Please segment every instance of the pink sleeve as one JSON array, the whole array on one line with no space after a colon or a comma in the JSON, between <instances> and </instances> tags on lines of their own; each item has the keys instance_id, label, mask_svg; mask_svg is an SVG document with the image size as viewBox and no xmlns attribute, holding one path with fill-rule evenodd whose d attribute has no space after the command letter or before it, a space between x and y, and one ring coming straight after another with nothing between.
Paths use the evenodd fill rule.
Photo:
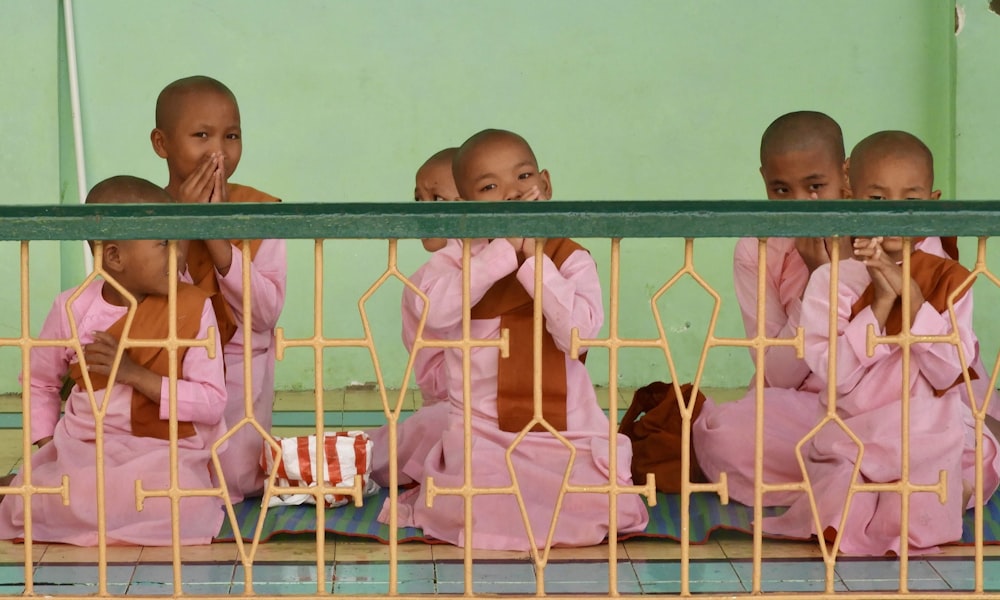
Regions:
<instances>
[{"instance_id":1,"label":"pink sleeve","mask_svg":"<svg viewBox=\"0 0 1000 600\"><path fill-rule=\"evenodd\" d=\"M603 322L603 300L595 261L588 252L578 250L569 256L558 270L548 256L542 256L542 309L546 322L546 327L557 347L564 352L569 353L572 329L578 328L580 338L593 338L598 334ZM517 278L529 295L534 298L535 284L535 258L528 258L518 270Z\"/></svg>"},{"instance_id":2,"label":"pink sleeve","mask_svg":"<svg viewBox=\"0 0 1000 600\"><path fill-rule=\"evenodd\" d=\"M250 295L253 331L265 332L273 330L276 326L284 304L286 291L286 241L278 239L264 239L250 267ZM243 268L244 256L241 249L234 246L231 267L224 277L217 273L221 291L234 312L237 321L242 321Z\"/></svg>"},{"instance_id":3,"label":"pink sleeve","mask_svg":"<svg viewBox=\"0 0 1000 600\"><path fill-rule=\"evenodd\" d=\"M942 390L950 388L962 373L957 347L949 343L912 344L911 349L912 359L922 375L926 378L935 389ZM973 299L971 289L954 304L956 320L965 358L970 368L974 359L978 342L972 327ZM951 318L947 308L944 313L939 313L929 303L924 303L919 309L910 332L916 335L948 335L952 330Z\"/></svg>"},{"instance_id":4,"label":"pink sleeve","mask_svg":"<svg viewBox=\"0 0 1000 600\"><path fill-rule=\"evenodd\" d=\"M445 354L443 348L423 348L417 355L414 365L414 371L417 384L423 397L424 404L430 404L448 399L448 379L446 375Z\"/></svg>"},{"instance_id":5,"label":"pink sleeve","mask_svg":"<svg viewBox=\"0 0 1000 600\"><path fill-rule=\"evenodd\" d=\"M68 373L70 350L64 347L34 347L30 353L30 384L31 442L34 443L43 438L52 436L61 413L62 405L60 394L64 376ZM39 334L39 339L68 339L69 335L65 303L66 297L64 293L58 297L49 312Z\"/></svg>"},{"instance_id":6,"label":"pink sleeve","mask_svg":"<svg viewBox=\"0 0 1000 600\"><path fill-rule=\"evenodd\" d=\"M754 238L743 238L738 241L734 253L734 286L742 315L747 338L754 338L757 334L758 239ZM765 273L765 335L770 338L793 338L801 321L801 299L794 294L784 293L790 298L782 298L782 291L776 281L784 282L783 273ZM766 349L764 374L766 386L796 389L810 373L809 364L796 356L795 348L788 346L773 346ZM756 351L750 348L751 358L756 361ZM777 257L769 257L769 264Z\"/></svg>"},{"instance_id":7,"label":"pink sleeve","mask_svg":"<svg viewBox=\"0 0 1000 600\"><path fill-rule=\"evenodd\" d=\"M863 308L852 320L850 316L851 307L870 282L864 265L857 261L841 261L841 280L838 289L837 326L837 392L845 395L859 385L870 368L897 350L898 346L891 344L875 344L872 357L867 354L868 329L870 325L877 335L884 335L870 307ZM825 266L817 270L807 289L804 305L804 323L808 324L806 332L806 358L815 373L826 382L830 342L828 334L826 313L829 302L829 268ZM948 389L962 373L957 348L950 343L913 344L910 351L914 367L936 389ZM924 303L918 311L910 332L916 335L947 335L952 330L949 312L939 313L928 303ZM965 354L970 362L975 354L976 338L972 328L972 295L970 291L955 304L956 319Z\"/></svg>"},{"instance_id":8,"label":"pink sleeve","mask_svg":"<svg viewBox=\"0 0 1000 600\"><path fill-rule=\"evenodd\" d=\"M445 375L444 348L425 347L418 352L414 360L413 373L425 403L447 399L447 379ZM421 317L421 313L414 313L412 303L407 303L404 293L404 298L401 303L402 323L402 338L404 345L408 352L412 352ZM411 283L418 286L427 265L426 264L408 278Z\"/></svg>"},{"instance_id":9,"label":"pink sleeve","mask_svg":"<svg viewBox=\"0 0 1000 600\"><path fill-rule=\"evenodd\" d=\"M811 369L825 384L828 380L828 367L830 343L836 343L836 388L839 394L848 393L858 385L870 366L892 353L888 345L877 345L872 357L867 356L867 329L869 324L878 324L870 308L863 309L854 319L850 319L851 307L870 281L866 267L860 262L853 260L842 260L840 264L836 311L837 325L837 340L830 340L829 333L830 265L823 265L814 272L807 287L803 300L802 322L805 328L805 358Z\"/></svg>"},{"instance_id":10,"label":"pink sleeve","mask_svg":"<svg viewBox=\"0 0 1000 600\"><path fill-rule=\"evenodd\" d=\"M427 296L430 308L425 326L425 333L448 332L462 322L462 243L458 240L450 240L447 247L436 252L428 262L419 288ZM470 259L470 282L471 306L475 305L497 281L514 271L518 267L516 254L512 246L504 239L495 239ZM404 292L403 300L405 309L420 315L424 305L423 300L408 287Z\"/></svg>"},{"instance_id":11,"label":"pink sleeve","mask_svg":"<svg viewBox=\"0 0 1000 600\"><path fill-rule=\"evenodd\" d=\"M214 359L209 359L207 350L201 346L190 347L185 354L183 362L183 379L177 380L177 416L178 420L215 425L222 417L227 400L222 351L216 334ZM207 337L208 327L216 327L216 319L210 301L206 300L202 310L200 328L196 339L203 339ZM166 421L169 417L169 378L163 376L161 385L160 418Z\"/></svg>"}]
</instances>

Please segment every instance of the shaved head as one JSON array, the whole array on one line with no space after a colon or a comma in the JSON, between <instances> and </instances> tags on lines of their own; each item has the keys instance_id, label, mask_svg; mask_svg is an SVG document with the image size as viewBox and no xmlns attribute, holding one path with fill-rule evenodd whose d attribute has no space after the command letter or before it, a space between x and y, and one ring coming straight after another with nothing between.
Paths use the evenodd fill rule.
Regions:
<instances>
[{"instance_id":1,"label":"shaved head","mask_svg":"<svg viewBox=\"0 0 1000 600\"><path fill-rule=\"evenodd\" d=\"M89 205L124 204L165 203L173 203L172 197L162 188L145 179L126 175L109 177L94 186L87 195L85 203ZM91 250L95 248L94 240L88 240Z\"/></svg>"},{"instance_id":2,"label":"shaved head","mask_svg":"<svg viewBox=\"0 0 1000 600\"><path fill-rule=\"evenodd\" d=\"M174 201L165 190L145 179L126 175L121 175L108 178L95 185L86 196L86 204L127 204L150 203L170 203Z\"/></svg>"},{"instance_id":3,"label":"shaved head","mask_svg":"<svg viewBox=\"0 0 1000 600\"><path fill-rule=\"evenodd\" d=\"M934 178L933 156L928 147L917 137L904 131L881 131L866 137L855 146L851 153L849 173L852 186L866 178L869 170L882 161L888 159L902 160L913 164L915 168L923 171L920 175L928 180L928 188L932 187Z\"/></svg>"},{"instance_id":4,"label":"shaved head","mask_svg":"<svg viewBox=\"0 0 1000 600\"><path fill-rule=\"evenodd\" d=\"M472 190L467 188L463 190L463 185L469 186L470 176L478 176L478 173L469 173L469 167L494 148L501 146L516 146L528 156L537 170L537 160L530 146L523 137L510 131L497 129L485 129L468 138L458 149L453 158L452 169L456 185L463 198L469 198Z\"/></svg>"},{"instance_id":5,"label":"shaved head","mask_svg":"<svg viewBox=\"0 0 1000 600\"><path fill-rule=\"evenodd\" d=\"M459 149L454 147L450 147L439 151L434 154L425 161L421 167L421 170L430 167L436 167L442 165L446 165L450 168Z\"/></svg>"},{"instance_id":6,"label":"shaved head","mask_svg":"<svg viewBox=\"0 0 1000 600\"><path fill-rule=\"evenodd\" d=\"M842 131L838 123L826 114L814 111L798 111L785 114L773 121L765 131L761 139L760 154L761 165L765 163L769 157L781 154L823 148L830 152L832 158L840 163L846 158Z\"/></svg>"},{"instance_id":7,"label":"shaved head","mask_svg":"<svg viewBox=\"0 0 1000 600\"><path fill-rule=\"evenodd\" d=\"M225 96L238 108L236 98L232 91L222 83L214 78L199 75L179 79L167 85L160 93L156 101L155 114L156 129L170 129L176 120L182 100L190 94L209 93Z\"/></svg>"}]
</instances>

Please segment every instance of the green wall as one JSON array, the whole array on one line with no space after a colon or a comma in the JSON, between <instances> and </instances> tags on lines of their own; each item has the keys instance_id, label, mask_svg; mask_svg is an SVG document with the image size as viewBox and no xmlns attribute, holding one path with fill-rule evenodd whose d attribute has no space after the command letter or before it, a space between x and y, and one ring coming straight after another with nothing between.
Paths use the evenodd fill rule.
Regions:
<instances>
[{"instance_id":1,"label":"green wall","mask_svg":"<svg viewBox=\"0 0 1000 600\"><path fill-rule=\"evenodd\" d=\"M60 124L58 117L58 12L56 2L41 2L0 0L0 157L0 201L4 204L58 204L60 200L60 170L59 166ZM29 307L29 317L36 333L60 287L59 278L50 276L60 270L59 244L55 242L37 242L30 245L30 293L34 300ZM20 336L20 244L3 241L0 245L0 277L6 283L0 287L0 336L7 338ZM19 391L20 352L12 348L0 348L0 392Z\"/></svg>"},{"instance_id":2,"label":"green wall","mask_svg":"<svg viewBox=\"0 0 1000 600\"><path fill-rule=\"evenodd\" d=\"M988 0L965 3L964 27L956 39L956 124L955 135L956 159L956 197L969 200L997 199L1000 195L997 173L998 139L998 109L997 94L1000 90L1000 15L990 11ZM1000 290L986 277L979 277L975 289L975 326L981 342L984 360L988 368L993 367L1000 349L1000 323L996 317L995 307L1000 306ZM972 266L976 253L975 240L964 240L961 248L964 263ZM988 247L988 264L999 273L1000 254L993 240Z\"/></svg>"},{"instance_id":3,"label":"green wall","mask_svg":"<svg viewBox=\"0 0 1000 600\"><path fill-rule=\"evenodd\" d=\"M414 169L430 154L486 127L509 128L524 134L552 175L556 199L714 199L764 197L756 159L760 133L777 114L804 108L824 110L842 123L849 146L876 129L902 128L922 136L936 153L944 195L992 196L983 167L968 175L963 167L988 160L993 131L977 116L967 122L955 95L969 69L993 69L996 48L966 48L972 42L988 47L999 17L978 9L955 47L952 3L944 0L841 0L835 3L797 0L584 0L426 1L236 0L194 1L87 0L74 3L88 185L113 174L130 172L165 184L167 170L148 145L155 97L164 84L188 74L207 74L225 81L240 99L245 154L233 180L259 187L290 202L398 201L410 199ZM65 65L60 62L60 3L53 0L0 0L0 56L20 57L4 63L0 119L5 139L0 153L0 203L76 201ZM324 331L329 335L360 336L357 298L385 268L385 243L330 240L325 250ZM682 264L679 240L626 240L622 245L623 270L622 329L626 335L654 335L649 298ZM707 324L704 293L688 280L661 301L664 324L684 379L692 376ZM290 337L311 333L313 248L310 241L289 242L289 292L282 323ZM366 305L389 385L399 385L405 360L399 340L398 282L378 292ZM731 283L732 240L698 240L696 267L724 299L718 335L738 336L742 331ZM373 368L365 350L335 350L325 354L324 382L328 388L373 380ZM748 381L752 367L744 349L713 350L703 384L736 388ZM662 354L635 350L623 353L619 382L630 387L666 377ZM312 355L292 349L278 366L279 388L312 388ZM62 244L62 285L70 286L84 275L80 244ZM400 262L409 273L427 258L418 241L400 241ZM596 383L607 384L607 353L592 351L588 365ZM588 241L607 278L608 241ZM44 316L54 290L34 295L33 315ZM16 368L0 373L0 391L17 390ZM955 151L956 116L980 137L963 138ZM982 119L987 119L995 78L983 82ZM997 325L983 322L981 335L998 337Z\"/></svg>"}]
</instances>

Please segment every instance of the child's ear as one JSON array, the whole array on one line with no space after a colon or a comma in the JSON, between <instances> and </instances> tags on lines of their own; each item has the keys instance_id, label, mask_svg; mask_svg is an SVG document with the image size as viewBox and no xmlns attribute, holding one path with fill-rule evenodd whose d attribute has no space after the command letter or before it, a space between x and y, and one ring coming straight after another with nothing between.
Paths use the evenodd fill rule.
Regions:
<instances>
[{"instance_id":1,"label":"child's ear","mask_svg":"<svg viewBox=\"0 0 1000 600\"><path fill-rule=\"evenodd\" d=\"M546 169L542 169L539 174L543 185L540 188L541 195L544 200L550 200L552 196L552 187L549 173Z\"/></svg>"},{"instance_id":2,"label":"child's ear","mask_svg":"<svg viewBox=\"0 0 1000 600\"><path fill-rule=\"evenodd\" d=\"M120 273L123 269L123 257L119 243L114 241L104 241L102 244L102 268L112 274Z\"/></svg>"},{"instance_id":3,"label":"child's ear","mask_svg":"<svg viewBox=\"0 0 1000 600\"><path fill-rule=\"evenodd\" d=\"M930 199L933 200L940 200L941 196L941 190L934 190L930 195Z\"/></svg>"},{"instance_id":4,"label":"child's ear","mask_svg":"<svg viewBox=\"0 0 1000 600\"><path fill-rule=\"evenodd\" d=\"M168 155L165 145L165 134L160 128L155 128L151 131L150 138L153 149L159 157L166 159Z\"/></svg>"}]
</instances>

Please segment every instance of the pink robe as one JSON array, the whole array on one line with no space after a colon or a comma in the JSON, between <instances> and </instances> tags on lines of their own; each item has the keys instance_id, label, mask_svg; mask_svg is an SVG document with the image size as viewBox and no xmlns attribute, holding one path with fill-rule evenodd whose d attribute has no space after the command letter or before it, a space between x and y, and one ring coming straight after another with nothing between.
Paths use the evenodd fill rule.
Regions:
<instances>
[{"instance_id":1,"label":"pink robe","mask_svg":"<svg viewBox=\"0 0 1000 600\"><path fill-rule=\"evenodd\" d=\"M447 424L448 414L448 384L444 348L423 348L417 354L414 360L413 372L422 396L422 408L403 420L397 428L397 456L399 460L399 485L409 485L422 479L424 461L431 448L436 444ZM384 488L390 486L389 439L389 426L385 425L368 432L373 445L371 478ZM413 302L407 302L404 294L401 308L403 345L412 353L422 312L414 310ZM426 263L408 278L414 285L419 286L427 267ZM424 339L430 337L425 330Z\"/></svg>"},{"instance_id":2,"label":"pink robe","mask_svg":"<svg viewBox=\"0 0 1000 600\"><path fill-rule=\"evenodd\" d=\"M766 244L765 299L766 297L764 331L768 338L793 338L801 322L802 297L810 276L808 269L795 247L795 238L768 238ZM737 241L734 253L734 286L747 337L751 338L757 335L758 238L743 238ZM804 360L796 357L795 349L789 346L773 346L765 349L764 386L791 389L819 390L822 384L820 379L811 376L811 371ZM914 248L941 257L947 257L939 237L928 237L915 244ZM750 349L751 359L756 360L755 350Z\"/></svg>"},{"instance_id":3,"label":"pink robe","mask_svg":"<svg viewBox=\"0 0 1000 600\"><path fill-rule=\"evenodd\" d=\"M866 268L859 261L847 260L840 263L838 338L828 339L830 266L819 267L811 278L802 303L802 322L805 328L805 361L821 384L820 391L769 388L765 390L764 444L764 482L773 483L800 481L803 476L796 461L795 446L826 415L826 358L831 343L837 344L837 413L866 446L860 476L865 482L891 482L900 479L901 348L879 344L873 357L867 357L865 345L867 325L876 321L869 307L850 320L851 307L871 281ZM912 552L932 552L937 545L957 540L962 534L962 481L974 482L974 425L960 387L949 387L961 373L956 349L948 344L918 344L911 348L911 473L911 482L925 484L936 482L940 469L947 472L948 502L942 505L933 494L921 493L910 495L909 545ZM802 451L819 510L821 526L817 532L806 495L796 492L765 495L764 505L791 505L783 516L764 519L764 532L805 538L829 527L839 528L846 491L855 462L856 447L835 424L830 423L805 443ZM730 497L745 504L753 503L753 450L754 400L752 389L744 399L730 405L707 402L694 428L694 442L700 465L710 479L717 480L722 471L728 472ZM879 555L900 550L900 496L896 493L855 493L843 532L841 552L857 555ZM911 327L914 334L941 335L950 331L950 316L924 303ZM990 497L1000 481L997 442L987 430L984 436L984 497ZM971 327L972 293L968 293L954 306L965 351L971 356L977 342ZM949 388L942 397L935 397L933 390Z\"/></svg>"},{"instance_id":4,"label":"pink robe","mask_svg":"<svg viewBox=\"0 0 1000 600\"><path fill-rule=\"evenodd\" d=\"M808 269L795 248L793 238L768 238L765 281L765 333L770 338L792 338L801 322L802 297L809 279ZM751 448L749 452L738 455L745 460L740 472L752 474L752 454L755 379L750 380L751 391L743 400L748 406L726 406L721 412L716 405L708 411L713 414L715 436L729 441L721 445L704 443L706 455L699 455L699 461L715 462L714 454L729 452L735 447ZM775 346L765 350L765 387L819 392L825 389L825 378L813 374L805 360L797 358L793 347ZM738 241L734 253L734 285L748 339L757 335L757 294L758 238L743 238ZM979 377L971 382L977 406L982 406L988 390L990 374L983 365L977 340L973 353L966 355L966 360ZM934 256L948 258L940 237L924 237L913 247ZM988 414L1000 419L1000 397L990 400ZM805 423L814 423L813 416L807 412L794 415ZM965 386L960 386L963 402L971 408ZM721 415L723 411L732 415L725 426ZM769 391L768 399L780 394L776 391ZM768 445L777 443L776 439L769 439ZM755 351L750 349L751 358L755 360ZM793 449L798 437L790 442ZM728 462L732 457L718 459Z\"/></svg>"},{"instance_id":5,"label":"pink robe","mask_svg":"<svg viewBox=\"0 0 1000 600\"><path fill-rule=\"evenodd\" d=\"M437 495L432 508L425 506L425 486L408 491L400 499L400 524L422 528L427 535L461 546L471 543L475 548L521 550L531 547L514 495L479 495L473 501L473 540L465 540L464 500L457 496ZM568 353L571 329L577 327L582 338L597 336L603 321L602 297L595 263L587 252L575 252L557 269L548 257L543 257L543 308L548 330L558 347ZM472 471L474 485L490 487L511 485L511 479L504 456L517 434L498 429L496 392L499 351L495 348L472 349L471 382ZM568 478L571 485L596 485L609 482L609 420L597 403L594 389L584 365L567 354L567 431L563 434L577 453ZM544 547L569 459L569 449L546 432L531 432L510 454L536 545ZM443 339L461 339L462 301L461 242L452 239L446 248L437 252L429 261L419 288L428 296L431 308L426 325L428 334ZM421 477L433 477L437 486L458 487L464 482L462 352L450 349L445 352L449 395L447 425L425 460ZM604 494L565 494L552 545L573 546L599 544L608 536L609 502ZM513 248L505 239L474 241L471 253L471 301L474 306L496 282L516 270L518 280L532 296L534 288L534 259L526 260L519 268ZM643 531L649 517L643 501L636 495L624 494L618 497L618 527L621 532ZM631 486L631 446L626 436L616 435L618 484ZM472 320L471 337L490 340L499 337L499 318ZM423 302L412 292L404 292L404 299L418 314ZM387 521L387 505L379 519Z\"/></svg>"},{"instance_id":6,"label":"pink robe","mask_svg":"<svg viewBox=\"0 0 1000 600\"><path fill-rule=\"evenodd\" d=\"M423 348L418 352L414 361L413 373L422 396L423 407L448 400L448 377L445 366L445 352L443 348ZM405 297L401 303L402 325L402 339L407 351L411 353L416 338L422 312L414 310L413 302L407 303ZM427 266L426 263L409 278L412 283L419 287Z\"/></svg>"},{"instance_id":7,"label":"pink robe","mask_svg":"<svg viewBox=\"0 0 1000 600\"><path fill-rule=\"evenodd\" d=\"M252 383L252 400L253 416L265 431L271 431L273 406L275 397L274 380L276 352L275 329L284 304L286 289L286 244L284 240L264 239L250 266L250 276ZM244 371L244 338L242 301L243 287L242 273L244 256L240 248L233 246L232 266L224 277L217 274L220 289L233 311L237 326L234 336L224 347L228 401L225 412L225 419L230 428L235 427L246 417ZM231 500L235 503L246 497L260 494L263 490L264 473L260 465L264 441L260 433L249 422L241 427L227 441L219 456Z\"/></svg>"},{"instance_id":8,"label":"pink robe","mask_svg":"<svg viewBox=\"0 0 1000 600\"><path fill-rule=\"evenodd\" d=\"M97 523L95 420L86 391L74 386L66 402L64 414L60 419L62 378L78 358L72 348L40 347L31 350L31 442L50 436L54 439L31 455L33 485L59 487L63 473L69 476L70 506L63 506L60 495L38 494L32 500L33 540L89 546L98 544ZM116 384L108 395L104 389L95 392L97 403L108 402L104 422L105 503L108 544L171 545L170 501L166 498L147 498L142 512L136 512L135 480L140 479L145 490L166 490L169 486L169 441L131 434L132 387ZM207 489L219 487L210 470L210 447L224 432L225 384L218 346L213 361L203 347L188 348L182 366L184 379L177 382L177 418L195 424L196 435L178 440L179 486L183 489ZM182 544L210 543L224 519L223 502L217 497L193 497L180 500L180 531ZM91 331L104 331L128 312L127 308L108 304L101 296L102 280L91 282L71 307L83 345L92 341ZM24 537L24 504L21 496L8 494L0 505L0 539ZM39 339L68 339L71 335L65 304L72 290L58 296L39 334ZM201 314L200 339L217 323L210 303L206 302ZM164 376L161 391L161 418L169 418L169 380ZM22 484L22 473L10 485Z\"/></svg>"},{"instance_id":9,"label":"pink robe","mask_svg":"<svg viewBox=\"0 0 1000 600\"><path fill-rule=\"evenodd\" d=\"M765 277L765 334L770 338L794 338L801 317L801 297L809 278L809 271L794 245L795 238L768 238ZM757 335L758 238L741 238L736 245L734 255L734 287L741 311L747 337L751 338ZM804 360L796 357L794 348L786 346L776 346L765 349L765 386L798 389L805 387L809 369ZM755 360L755 351L751 348L751 357Z\"/></svg>"}]
</instances>

